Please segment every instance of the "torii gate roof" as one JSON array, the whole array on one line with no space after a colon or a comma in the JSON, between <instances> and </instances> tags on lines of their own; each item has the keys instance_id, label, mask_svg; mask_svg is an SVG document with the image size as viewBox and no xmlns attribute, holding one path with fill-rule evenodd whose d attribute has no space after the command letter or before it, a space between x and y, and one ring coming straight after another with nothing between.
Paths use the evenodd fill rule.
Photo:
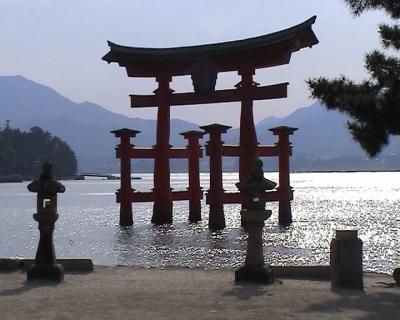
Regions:
<instances>
[{"instance_id":1,"label":"torii gate roof","mask_svg":"<svg viewBox=\"0 0 400 320\"><path fill-rule=\"evenodd\" d=\"M254 69L263 68L286 64L290 62L291 53L306 47L311 47L319 42L311 27L315 23L316 15L297 25L287 29L256 37L241 40L202 45L170 48L148 48L121 46L109 41L110 50L102 59L109 63L116 62L127 70L128 76L133 77L155 77L161 74L172 76L183 75L189 75L194 67L200 63L209 63L216 72L233 71L250 68Z\"/></svg>"}]
</instances>

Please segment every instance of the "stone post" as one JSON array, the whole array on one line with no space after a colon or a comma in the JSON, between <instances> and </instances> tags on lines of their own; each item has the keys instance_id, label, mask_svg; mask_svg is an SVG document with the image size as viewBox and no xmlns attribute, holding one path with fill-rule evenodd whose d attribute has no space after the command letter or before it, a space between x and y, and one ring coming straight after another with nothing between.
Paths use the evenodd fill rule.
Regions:
<instances>
[{"instance_id":1,"label":"stone post","mask_svg":"<svg viewBox=\"0 0 400 320\"><path fill-rule=\"evenodd\" d=\"M339 287L357 289L363 289L363 278L362 255L362 241L357 238L357 230L336 230L336 237L331 241L330 250L331 281L332 287Z\"/></svg>"},{"instance_id":2,"label":"stone post","mask_svg":"<svg viewBox=\"0 0 400 320\"><path fill-rule=\"evenodd\" d=\"M32 216L39 224L40 238L34 264L27 270L27 280L33 280L38 279L60 282L64 279L64 271L62 266L56 263L56 258L53 240L53 235L55 223L59 216L57 213L57 193L63 193L66 189L60 182L53 180L52 173L52 164L48 161L43 163L40 179L34 181L27 186L28 190L37 193L37 212Z\"/></svg>"},{"instance_id":3,"label":"stone post","mask_svg":"<svg viewBox=\"0 0 400 320\"><path fill-rule=\"evenodd\" d=\"M235 282L254 282L264 284L271 284L274 280L272 269L264 263L262 234L263 234L264 221L268 219L272 214L272 210L265 210L266 197L264 192L275 187L276 183L264 178L262 167L263 163L260 159L253 160L250 176L236 185L240 191L244 191L246 196L245 201L245 209L241 210L241 218L245 225L245 229L248 234L248 238L245 265L235 272Z\"/></svg>"},{"instance_id":4,"label":"stone post","mask_svg":"<svg viewBox=\"0 0 400 320\"><path fill-rule=\"evenodd\" d=\"M400 268L395 268L397 269L394 269L393 273L393 277L397 286L400 286Z\"/></svg>"}]
</instances>

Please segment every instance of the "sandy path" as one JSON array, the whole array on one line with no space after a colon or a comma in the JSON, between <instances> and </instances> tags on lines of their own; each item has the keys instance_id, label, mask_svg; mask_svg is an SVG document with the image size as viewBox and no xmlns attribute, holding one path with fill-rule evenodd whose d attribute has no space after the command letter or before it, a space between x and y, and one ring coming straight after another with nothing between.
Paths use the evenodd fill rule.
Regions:
<instances>
[{"instance_id":1,"label":"sandy path","mask_svg":"<svg viewBox=\"0 0 400 320\"><path fill-rule=\"evenodd\" d=\"M21 272L7 273L0 273L0 320L43 319L47 320L86 319L197 319L336 319L400 319L400 287L386 287L383 283L394 283L390 277L382 275L365 275L365 291L344 290L332 291L329 282L323 281L296 280L282 279L271 286L235 286L233 271L214 271L187 269L171 269L165 270L122 267L96 267L94 273L84 274L66 274L64 282L59 285L53 285L42 283L25 283L25 274Z\"/></svg>"}]
</instances>

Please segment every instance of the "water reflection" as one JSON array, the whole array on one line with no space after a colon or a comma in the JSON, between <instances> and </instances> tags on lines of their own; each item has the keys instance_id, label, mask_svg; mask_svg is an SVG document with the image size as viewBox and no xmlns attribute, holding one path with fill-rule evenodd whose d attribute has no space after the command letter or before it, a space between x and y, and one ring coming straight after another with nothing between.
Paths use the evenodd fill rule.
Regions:
<instances>
[{"instance_id":1,"label":"water reflection","mask_svg":"<svg viewBox=\"0 0 400 320\"><path fill-rule=\"evenodd\" d=\"M121 229L118 225L119 209L113 194L120 182L110 181L66 181L67 192L59 197L59 217L55 232L55 243L57 255L61 258L84 257L93 259L96 264L113 265L117 264L150 267L178 266L212 268L231 268L243 263L247 236L240 226L240 207L236 205L225 205L226 229L220 232L209 232L208 227L208 207L202 202L202 221L189 225L187 202L174 203L174 226L153 227L150 222L152 213L152 205L148 203L135 203L133 207L134 213L134 227ZM278 265L293 264L320 265L329 263L329 244L337 228L359 229L359 235L364 243L364 267L368 270L389 272L399 264L400 250L398 243L400 236L400 217L397 212L400 205L400 173L304 173L292 175L292 182L295 192L292 208L294 223L286 228L278 225L278 203L267 203L273 214L266 222L263 235L265 258L268 262ZM37 225L32 218L35 207L35 197L25 195L25 184L0 184L0 200L2 204L0 232L0 257L34 257L38 241ZM224 189L236 190L234 184L238 178L236 173L224 175ZM149 190L152 186L151 175L133 183L140 184L140 189ZM176 188L185 185L185 177L178 174L172 176L172 180L176 179ZM202 174L202 185L207 190L208 175ZM274 174L267 176L275 180Z\"/></svg>"}]
</instances>

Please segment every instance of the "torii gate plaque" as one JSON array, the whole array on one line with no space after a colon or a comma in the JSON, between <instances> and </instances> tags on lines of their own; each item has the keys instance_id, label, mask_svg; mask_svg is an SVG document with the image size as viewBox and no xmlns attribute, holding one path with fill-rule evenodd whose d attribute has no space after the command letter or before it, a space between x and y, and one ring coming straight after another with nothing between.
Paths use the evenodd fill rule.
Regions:
<instances>
[{"instance_id":1,"label":"torii gate plaque","mask_svg":"<svg viewBox=\"0 0 400 320\"><path fill-rule=\"evenodd\" d=\"M306 47L311 47L319 42L311 28L317 18L315 16L302 23L281 31L249 39L213 44L186 47L166 48L144 48L121 46L108 41L110 50L102 59L109 63L116 62L121 66L126 68L129 77L151 77L156 79L158 86L153 95L131 95L131 108L148 107L158 107L154 173L154 204L152 222L156 224L172 223L172 201L170 183L169 155L172 149L169 144L170 130L170 107L180 105L190 105L241 101L240 134L239 178L241 181L249 175L252 161L257 157L257 142L253 114L253 101L287 97L287 89L288 83L283 83L266 86L261 86L252 79L256 69L265 68L288 64L292 53ZM237 71L241 78L235 89L221 90L214 90L218 72ZM195 92L181 93L174 93L170 86L173 76L191 75Z\"/></svg>"}]
</instances>

